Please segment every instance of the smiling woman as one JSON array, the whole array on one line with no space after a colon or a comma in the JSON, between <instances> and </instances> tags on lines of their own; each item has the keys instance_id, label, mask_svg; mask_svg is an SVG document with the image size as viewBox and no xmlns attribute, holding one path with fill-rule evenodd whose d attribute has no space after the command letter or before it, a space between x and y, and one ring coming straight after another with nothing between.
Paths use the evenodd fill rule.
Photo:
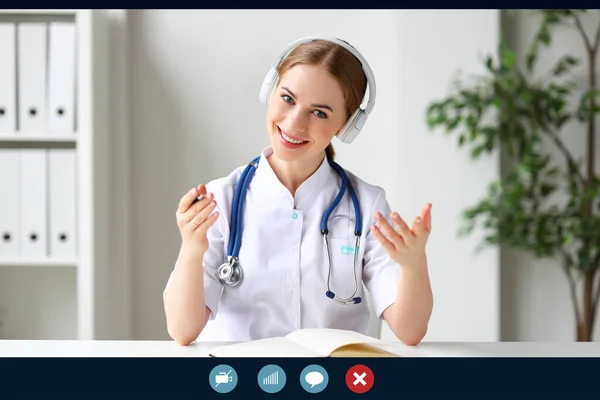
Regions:
<instances>
[{"instance_id":1,"label":"smiling woman","mask_svg":"<svg viewBox=\"0 0 600 400\"><path fill-rule=\"evenodd\" d=\"M283 180L289 180L281 182L287 186L292 194L307 177L312 174L323 159L324 152L329 148L329 158L333 158L332 140L352 113L347 111L342 87L337 80L333 79L327 69L317 65L300 63L286 66L280 82L272 94L266 120L267 127L275 156L271 163L278 177ZM289 173L292 169L296 173Z\"/></svg>"},{"instance_id":2,"label":"smiling woman","mask_svg":"<svg viewBox=\"0 0 600 400\"><path fill-rule=\"evenodd\" d=\"M341 127L360 106L367 90L367 80L360 61L351 53L343 47L329 41L321 40L298 46L277 66L278 73L282 78L274 94L280 97L286 103L297 106L297 112L312 114L315 118L323 121L314 124L316 130L315 134L321 136L319 142L327 142L326 154L329 158L334 159L334 150L330 140L339 132L334 127ZM267 127L272 135L275 125L275 130L282 129L273 118L287 111L271 98L272 105L267 116ZM284 133L288 134L288 138L294 138L293 132L287 132L283 129ZM300 99L296 94L295 90L301 90Z\"/></svg>"},{"instance_id":3,"label":"smiling woman","mask_svg":"<svg viewBox=\"0 0 600 400\"><path fill-rule=\"evenodd\" d=\"M369 307L363 300L363 283L370 292L373 306L378 317L385 320L398 338L408 344L418 344L426 333L432 309L432 299L425 248L431 229L431 205L427 203L410 228L398 214L391 212L384 189L365 182L336 163L331 142L335 137L349 144L358 135L375 103L375 80L371 69L360 53L346 42L333 38L304 38L291 44L277 56L261 88L260 99L267 104L266 125L271 145L247 165L238 167L230 175L193 188L181 198L176 214L182 242L180 252L163 294L168 332L175 341L184 345L196 340L210 318L235 342L285 335L301 328L334 328L366 333L370 319ZM368 96L365 109L360 106Z\"/></svg>"}]
</instances>

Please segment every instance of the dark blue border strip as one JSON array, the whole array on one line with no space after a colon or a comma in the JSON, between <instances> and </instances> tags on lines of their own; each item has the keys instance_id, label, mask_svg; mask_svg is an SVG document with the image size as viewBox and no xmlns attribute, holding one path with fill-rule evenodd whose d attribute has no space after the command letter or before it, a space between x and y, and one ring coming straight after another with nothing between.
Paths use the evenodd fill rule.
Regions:
<instances>
[{"instance_id":1,"label":"dark blue border strip","mask_svg":"<svg viewBox=\"0 0 600 400\"><path fill-rule=\"evenodd\" d=\"M170 9L186 9L190 10L203 9L210 10L245 9L249 10L258 9L272 10L277 9L344 9L363 10L378 9L382 10L421 9L455 10L460 9L520 9L524 4L513 1L493 2L486 4L486 7L476 6L468 1L450 3L438 1L423 2L411 1L368 1L348 0L344 1L336 0L326 0L315 2L299 2L287 3L273 0L256 2L237 0L223 0L214 2L202 1L191 3L182 0L179 4L171 2L163 5ZM79 9L83 6L81 2L65 1L50 2L46 1L30 1L2 0L2 9L22 9L26 8L45 9ZM130 10L160 10L160 3L147 2L143 3L137 2L128 2ZM117 3L104 1L95 5L90 3L91 9L115 9L122 8L128 4L123 2ZM538 9L548 5L547 2L537 1L525 4L530 4L526 9ZM182 6L193 6L191 8ZM592 6L591 1L588 5Z\"/></svg>"},{"instance_id":2,"label":"dark blue border strip","mask_svg":"<svg viewBox=\"0 0 600 400\"><path fill-rule=\"evenodd\" d=\"M205 398L226 399L247 398L252 395L290 399L303 398L362 398L367 399L446 398L454 396L480 398L502 398L551 396L561 398L585 398L597 396L597 385L593 384L600 369L600 358L452 358L346 359L321 358L287 359L153 358L23 358L0 358L0 380L3 395L12 392L23 394L27 392L80 394L103 393L119 394L134 393L166 394L168 398ZM257 372L266 364L278 364L287 374L287 384L280 393L272 394L263 393L257 382ZM309 394L301 387L299 377L303 368L311 364L319 364L329 373L329 385L320 394ZM209 373L218 364L228 364L235 368L239 379L235 390L225 394L217 393L209 386ZM346 387L345 373L356 364L365 364L373 371L375 382L371 390L364 394L355 394Z\"/></svg>"}]
</instances>

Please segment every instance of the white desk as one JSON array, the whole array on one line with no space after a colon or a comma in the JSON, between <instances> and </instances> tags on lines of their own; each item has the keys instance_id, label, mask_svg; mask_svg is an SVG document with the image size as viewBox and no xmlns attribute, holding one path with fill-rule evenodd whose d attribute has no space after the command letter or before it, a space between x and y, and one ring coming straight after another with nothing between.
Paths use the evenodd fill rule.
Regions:
<instances>
[{"instance_id":1,"label":"white desk","mask_svg":"<svg viewBox=\"0 0 600 400\"><path fill-rule=\"evenodd\" d=\"M228 344L228 342L196 342L188 346L180 346L171 341L99 341L7 340L0 340L0 357L208 357L209 351L214 347ZM600 357L600 343L532 343L528 342L466 343L438 343L424 342L415 347L407 347L397 342L386 342L383 348L405 357L587 357Z\"/></svg>"}]
</instances>

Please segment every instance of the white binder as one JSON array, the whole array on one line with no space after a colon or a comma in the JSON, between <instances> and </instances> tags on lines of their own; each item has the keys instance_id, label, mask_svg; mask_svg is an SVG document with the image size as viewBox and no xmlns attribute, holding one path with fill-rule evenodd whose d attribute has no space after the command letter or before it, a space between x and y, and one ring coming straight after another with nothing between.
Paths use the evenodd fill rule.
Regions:
<instances>
[{"instance_id":1,"label":"white binder","mask_svg":"<svg viewBox=\"0 0 600 400\"><path fill-rule=\"evenodd\" d=\"M17 258L19 255L19 188L20 184L19 167L19 149L0 149L0 186L2 193L0 197L0 258Z\"/></svg>"},{"instance_id":2,"label":"white binder","mask_svg":"<svg viewBox=\"0 0 600 400\"><path fill-rule=\"evenodd\" d=\"M46 118L47 114L46 109L47 78L46 74L47 58L47 24L36 22L24 22L18 24L17 38L18 100L18 129L22 135L39 135L46 131L47 125Z\"/></svg>"},{"instance_id":3,"label":"white binder","mask_svg":"<svg viewBox=\"0 0 600 400\"><path fill-rule=\"evenodd\" d=\"M76 256L76 158L74 149L48 149L48 189L49 213L48 217L49 225L49 257L58 258L68 258Z\"/></svg>"},{"instance_id":4,"label":"white binder","mask_svg":"<svg viewBox=\"0 0 600 400\"><path fill-rule=\"evenodd\" d=\"M48 81L48 120L50 135L58 133L60 134L73 133L75 129L74 108L75 110L75 24L70 22L51 22L49 26Z\"/></svg>"},{"instance_id":5,"label":"white binder","mask_svg":"<svg viewBox=\"0 0 600 400\"><path fill-rule=\"evenodd\" d=\"M16 105L16 24L0 22L0 119L0 135L14 134L16 130L16 115L17 110Z\"/></svg>"},{"instance_id":6,"label":"white binder","mask_svg":"<svg viewBox=\"0 0 600 400\"><path fill-rule=\"evenodd\" d=\"M20 257L25 259L38 258L47 256L47 172L46 168L47 160L47 150L43 149L20 149L20 200L19 218L20 226Z\"/></svg>"}]
</instances>

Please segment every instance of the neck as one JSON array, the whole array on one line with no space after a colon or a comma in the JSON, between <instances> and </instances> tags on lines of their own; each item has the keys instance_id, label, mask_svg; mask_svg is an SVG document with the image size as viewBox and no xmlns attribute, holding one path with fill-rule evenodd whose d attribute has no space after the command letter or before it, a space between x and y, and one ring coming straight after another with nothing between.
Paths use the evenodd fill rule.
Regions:
<instances>
[{"instance_id":1,"label":"neck","mask_svg":"<svg viewBox=\"0 0 600 400\"><path fill-rule=\"evenodd\" d=\"M279 180L290 192L293 197L297 190L319 167L323 161L325 156L324 152L309 159L305 159L293 162L287 162L280 159L273 154L267 158L268 161L275 174Z\"/></svg>"}]
</instances>

